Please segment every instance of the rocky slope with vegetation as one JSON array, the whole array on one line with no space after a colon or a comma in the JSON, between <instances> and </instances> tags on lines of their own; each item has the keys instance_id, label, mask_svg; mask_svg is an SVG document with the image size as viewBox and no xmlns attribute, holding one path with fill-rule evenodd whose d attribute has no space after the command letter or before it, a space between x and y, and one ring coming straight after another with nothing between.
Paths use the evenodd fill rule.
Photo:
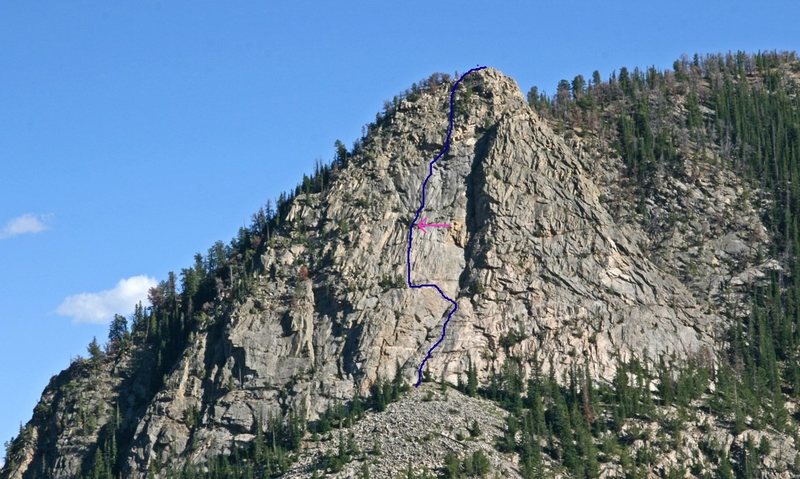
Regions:
<instances>
[{"instance_id":1,"label":"rocky slope with vegetation","mask_svg":"<svg viewBox=\"0 0 800 479\"><path fill-rule=\"evenodd\" d=\"M413 390L417 367L440 332L449 306L435 292L409 289L405 283L407 234L429 161L442 149L453 78L437 74L393 99L350 150L337 142L335 157L273 206L269 202L229 244L218 242L192 266L170 276L150 293L150 306L113 321L106 349L96 346L50 382L31 420L8 445L2 478L73 477L460 477L793 477L800 473L796 410L800 384L797 262L800 155L800 63L792 53L682 58L668 71L622 69L607 79L562 81L552 98L532 89L525 98L514 81L492 68L471 74L458 86L452 143L428 185L426 216L453 226L413 236L412 281L437 283L459 306L444 341L427 364L423 387Z\"/></svg>"}]
</instances>

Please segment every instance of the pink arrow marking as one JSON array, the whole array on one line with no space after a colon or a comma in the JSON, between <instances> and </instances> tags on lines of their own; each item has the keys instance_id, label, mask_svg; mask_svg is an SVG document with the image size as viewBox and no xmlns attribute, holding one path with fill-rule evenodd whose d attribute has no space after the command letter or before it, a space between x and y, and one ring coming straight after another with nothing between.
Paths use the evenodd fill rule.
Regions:
<instances>
[{"instance_id":1,"label":"pink arrow marking","mask_svg":"<svg viewBox=\"0 0 800 479\"><path fill-rule=\"evenodd\" d=\"M427 223L427 217L423 217L419 223L417 224L417 228L423 232L425 235L428 231L424 228L450 228L452 225L445 223Z\"/></svg>"}]
</instances>

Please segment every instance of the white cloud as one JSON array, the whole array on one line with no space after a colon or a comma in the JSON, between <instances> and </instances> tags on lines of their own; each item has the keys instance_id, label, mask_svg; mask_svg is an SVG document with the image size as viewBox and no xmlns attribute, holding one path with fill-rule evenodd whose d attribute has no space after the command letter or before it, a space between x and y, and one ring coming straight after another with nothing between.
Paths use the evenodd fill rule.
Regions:
<instances>
[{"instance_id":1,"label":"white cloud","mask_svg":"<svg viewBox=\"0 0 800 479\"><path fill-rule=\"evenodd\" d=\"M157 285L157 281L153 278L143 275L139 275L121 279L114 288L92 293L84 293L68 296L56 309L57 314L64 316L72 317L74 322L79 322L104 324L110 320L114 314L122 314L127 315L131 313L138 302L146 303L148 290Z\"/></svg>"},{"instance_id":2,"label":"white cloud","mask_svg":"<svg viewBox=\"0 0 800 479\"><path fill-rule=\"evenodd\" d=\"M25 234L33 234L42 232L48 229L46 222L47 218L42 215L25 214L10 220L4 225L0 231L0 239L4 239Z\"/></svg>"}]
</instances>

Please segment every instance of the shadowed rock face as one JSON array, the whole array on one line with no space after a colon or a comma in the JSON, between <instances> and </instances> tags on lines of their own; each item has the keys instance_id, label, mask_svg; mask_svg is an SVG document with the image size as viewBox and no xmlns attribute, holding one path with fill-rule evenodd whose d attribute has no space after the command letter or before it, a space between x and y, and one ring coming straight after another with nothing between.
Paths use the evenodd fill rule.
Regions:
<instances>
[{"instance_id":1,"label":"shadowed rock face","mask_svg":"<svg viewBox=\"0 0 800 479\"><path fill-rule=\"evenodd\" d=\"M423 213L430 221L452 223L451 229L434 229L423 235L415 230L411 257L413 282L436 283L460 305L444 340L426 366L430 376L456 382L472 360L483 379L510 357L520 358L526 372L536 357L560 376L572 365L588 363L594 376L611 379L615 355L667 355L712 354L714 331L720 321L708 299L677 278L676 271L654 265L647 235L634 222L617 223L600 200L601 186L589 158L581 157L530 110L513 80L492 69L471 74L457 90L455 123L449 152L437 163L427 189L427 206ZM262 260L265 273L254 278L254 292L241 302L221 297L137 425L128 461L131 477L143 477L148 464L180 456L191 461L228 450L233 441L248 442L254 422L290 408L301 408L313 419L333 401L364 394L376 380L400 374L411 384L428 348L439 338L449 306L434 290L411 290L405 284L408 226L418 205L428 164L441 148L447 128L449 84L442 84L403 100L371 129L359 150L324 193L297 196L288 215L289 233L274 237ZM53 477L71 477L76 469L66 460ZM199 410L199 426L191 433L186 411ZM6 477L24 477L20 470Z\"/></svg>"}]
</instances>

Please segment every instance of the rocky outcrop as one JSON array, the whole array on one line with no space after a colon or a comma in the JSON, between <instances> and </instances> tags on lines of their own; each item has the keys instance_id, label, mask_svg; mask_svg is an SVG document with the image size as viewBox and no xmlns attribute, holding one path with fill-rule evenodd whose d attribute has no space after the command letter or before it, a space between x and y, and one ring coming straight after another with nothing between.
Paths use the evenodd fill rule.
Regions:
<instances>
[{"instance_id":1,"label":"rocky outcrop","mask_svg":"<svg viewBox=\"0 0 800 479\"><path fill-rule=\"evenodd\" d=\"M719 272L687 278L682 272L697 258L711 258L651 236L642 223L616 214L605 199L610 184L592 164L591 154L567 143L529 108L514 81L490 68L467 77L456 94L457 111L450 150L436 165L428 187L425 214L432 221L452 223L452 228L414 234L411 262L413 282L436 282L459 306L444 341L427 364L428 375L455 383L472 361L481 379L500 369L509 356L521 359L526 371L535 357L560 376L574 364L588 364L595 378L610 379L617 356L697 356L713 361L716 329L722 323L714 300L723 290ZM400 374L410 383L429 346L439 337L449 305L431 290L411 290L405 284L408 225L419 203L421 183L445 136L450 83L444 82L399 100L373 127L351 159L323 193L297 195L286 218L285 231L269 239L269 247L261 259L263 270L249 278L250 292L243 298L221 297L209 310L161 388L137 417L126 466L128 477L143 477L149 466L199 461L230 450L231 444L250 441L255 420L293 408L314 419L333 402L366 393L376 380ZM692 211L707 203L708 193L683 194L693 187L671 183L671 200L652 207L661 213ZM733 258L749 254L743 238L731 234L734 222L703 247ZM54 439L79 450L74 458L88 457L92 437L76 442L67 429L50 432ZM44 449L31 447L14 469L2 477L22 477ZM514 477L516 466L493 456L493 462ZM71 477L77 466L57 468L52 477ZM433 464L443 456L437 448L427 460ZM69 454L55 449L60 461L71 461ZM732 200L739 190L723 183ZM110 393L102 397L111 405L118 395ZM498 429L495 418L486 428ZM682 261L685 267L664 267Z\"/></svg>"},{"instance_id":2,"label":"rocky outcrop","mask_svg":"<svg viewBox=\"0 0 800 479\"><path fill-rule=\"evenodd\" d=\"M84 472L83 468L86 458L96 450L104 426L111 421L122 423L141 413L136 410L146 401L151 358L144 352L137 354L124 353L114 358L100 357L95 359L75 361L68 369L53 377L44 391L31 419L22 429L12 446L1 476L9 478L40 477L67 478L78 477Z\"/></svg>"},{"instance_id":3,"label":"rocky outcrop","mask_svg":"<svg viewBox=\"0 0 800 479\"><path fill-rule=\"evenodd\" d=\"M713 329L719 318L709 312L704 298L696 298L677 276L656 266L642 246L647 235L632 224L618 224L600 201L600 190L571 149L529 109L514 81L489 69L469 76L456 96L458 107L450 151L436 166L427 191L427 218L453 223L453 229L415 235L411 258L414 282L437 282L460 305L445 339L428 364L428 374L455 383L471 359L483 377L500 368L507 357L550 359L560 373L575 362L588 362L597 377L611 377L615 355L669 355L680 357L713 348ZM447 123L448 84L441 84L413 99L404 99L378 123L327 192L297 197L287 217L291 233L275 238L262 260L266 274L253 278L257 285L251 297L218 309L195 340L140 423L129 465L133 472L177 454L193 460L224 451L238 435L248 434L255 417L302 406L312 418L334 400L365 392L378 377L393 377L397 365L409 383L429 346L439 337L448 305L433 291L408 289L404 283L407 228L430 160L439 151ZM200 410L200 427L193 431L184 423L184 412L192 406Z\"/></svg>"}]
</instances>

